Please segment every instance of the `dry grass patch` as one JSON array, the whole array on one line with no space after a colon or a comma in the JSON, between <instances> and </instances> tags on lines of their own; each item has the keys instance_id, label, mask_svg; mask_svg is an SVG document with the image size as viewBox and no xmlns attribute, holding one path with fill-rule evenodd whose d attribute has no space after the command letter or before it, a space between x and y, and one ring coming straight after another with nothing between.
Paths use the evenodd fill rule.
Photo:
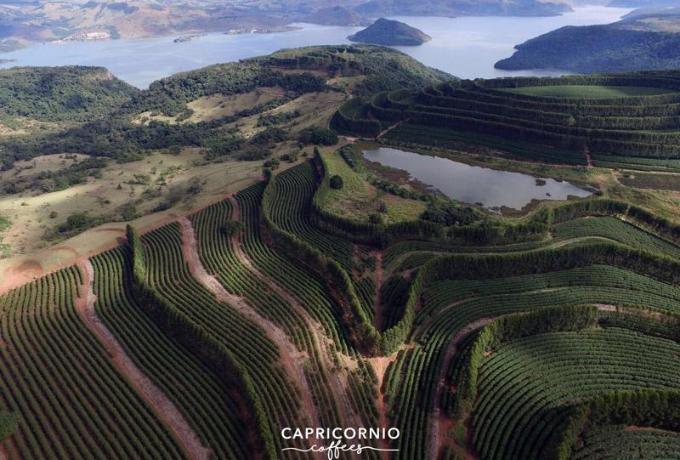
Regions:
<instances>
[{"instance_id":1,"label":"dry grass patch","mask_svg":"<svg viewBox=\"0 0 680 460\"><path fill-rule=\"evenodd\" d=\"M228 161L220 163L207 163L198 149L185 149L181 155L166 155L155 153L140 161L118 164L113 162L102 170L102 177L98 179L89 178L87 183L77 185L64 190L47 193L31 191L10 195L0 195L0 215L10 220L11 225L3 234L3 243L11 246L13 255L31 253L50 244L43 239L44 232L66 221L69 215L80 212L86 212L93 216L101 216L108 220L120 218L123 207L135 202L136 214L143 215L149 213L168 197L170 189L174 187L185 187L193 180L199 180L203 190L188 201L182 200L174 206L174 210L197 205L212 197L223 195L233 188L234 184L245 186L257 180L261 175L262 161L250 162ZM59 155L35 159L40 168L46 168L59 163ZM13 169L2 174L12 174Z\"/></svg>"},{"instance_id":2,"label":"dry grass patch","mask_svg":"<svg viewBox=\"0 0 680 460\"><path fill-rule=\"evenodd\" d=\"M187 104L188 108L192 110L194 114L185 121L188 123L197 123L203 121L209 121L233 115L242 110L264 104L284 95L285 91L279 87L263 87L247 93L232 95L214 95L202 97Z\"/></svg>"},{"instance_id":3,"label":"dry grass patch","mask_svg":"<svg viewBox=\"0 0 680 460\"><path fill-rule=\"evenodd\" d=\"M300 115L287 124L282 125L288 128L290 133L294 134L310 126L327 126L331 118L337 109L345 100L345 95L340 92L318 92L305 94L271 110L253 116L241 118L236 122L227 126L238 127L240 132L244 137L249 138L258 133L266 129L266 127L256 126L260 115L267 114L275 114L285 112L292 112L297 111Z\"/></svg>"},{"instance_id":4,"label":"dry grass patch","mask_svg":"<svg viewBox=\"0 0 680 460\"><path fill-rule=\"evenodd\" d=\"M246 93L230 95L217 94L201 97L188 103L187 107L192 111L192 115L180 122L178 116L167 116L157 112L147 111L137 115L133 118L132 123L148 125L152 120L169 124L188 123L196 123L210 121L233 115L242 110L264 104L284 95L285 91L279 87L263 87Z\"/></svg>"}]
</instances>

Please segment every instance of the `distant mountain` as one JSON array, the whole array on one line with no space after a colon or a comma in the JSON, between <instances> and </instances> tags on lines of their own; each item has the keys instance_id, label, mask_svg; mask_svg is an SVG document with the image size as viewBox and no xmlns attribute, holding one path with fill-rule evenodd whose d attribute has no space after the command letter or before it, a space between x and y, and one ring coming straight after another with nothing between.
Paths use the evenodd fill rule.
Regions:
<instances>
[{"instance_id":1,"label":"distant mountain","mask_svg":"<svg viewBox=\"0 0 680 460\"><path fill-rule=\"evenodd\" d=\"M366 23L366 20L362 18L362 16L348 8L343 6L334 6L332 7L322 8L305 18L305 22L326 25L349 26L362 25Z\"/></svg>"},{"instance_id":2,"label":"distant mountain","mask_svg":"<svg viewBox=\"0 0 680 460\"><path fill-rule=\"evenodd\" d=\"M432 39L431 37L418 29L410 26L402 22L380 18L367 28L348 37L350 41L390 46L418 46Z\"/></svg>"},{"instance_id":3,"label":"distant mountain","mask_svg":"<svg viewBox=\"0 0 680 460\"><path fill-rule=\"evenodd\" d=\"M460 16L471 15L494 16L552 16L561 14L572 10L568 3L562 0L549 1L531 0L516 0L511 2L502 0L422 0L418 1L408 0L371 0L356 7L355 11L365 16L371 17L391 15L418 15L441 16Z\"/></svg>"},{"instance_id":4,"label":"distant mountain","mask_svg":"<svg viewBox=\"0 0 680 460\"><path fill-rule=\"evenodd\" d=\"M580 73L610 72L644 70L680 69L680 13L634 15L615 24L579 27L565 27L530 40L516 47L514 56L496 63L496 68L506 70L543 69L557 69Z\"/></svg>"},{"instance_id":5,"label":"distant mountain","mask_svg":"<svg viewBox=\"0 0 680 460\"><path fill-rule=\"evenodd\" d=\"M636 8L647 7L670 7L677 6L678 4L677 0L613 0L607 5L613 7Z\"/></svg>"},{"instance_id":6,"label":"distant mountain","mask_svg":"<svg viewBox=\"0 0 680 460\"><path fill-rule=\"evenodd\" d=\"M629 20L645 16L656 15L675 15L680 14L680 6L668 6L666 7L644 7L636 9L624 16L623 19Z\"/></svg>"},{"instance_id":7,"label":"distant mountain","mask_svg":"<svg viewBox=\"0 0 680 460\"><path fill-rule=\"evenodd\" d=\"M277 30L293 22L309 22L332 25L352 25L367 24L376 17L398 15L461 16L465 15L506 16L549 16L561 14L571 10L566 0L417 0L332 0L226 1L222 0L76 0L62 1L34 0L16 1L0 1L0 39L18 40L20 44L60 40L77 41L144 37L212 32L238 33ZM6 46L0 48L0 52L8 50Z\"/></svg>"}]
</instances>

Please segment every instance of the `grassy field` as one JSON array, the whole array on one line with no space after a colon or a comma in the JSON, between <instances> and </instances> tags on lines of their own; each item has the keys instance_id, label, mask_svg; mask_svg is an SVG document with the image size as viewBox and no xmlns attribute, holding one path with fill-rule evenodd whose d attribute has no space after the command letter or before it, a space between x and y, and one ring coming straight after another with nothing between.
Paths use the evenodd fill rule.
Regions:
<instances>
[{"instance_id":1,"label":"grassy field","mask_svg":"<svg viewBox=\"0 0 680 460\"><path fill-rule=\"evenodd\" d=\"M142 160L124 163L109 162L98 177L87 177L85 182L60 190L41 186L46 180L39 180L40 174L66 171L68 167L87 159L88 155L43 155L30 160L18 161L8 170L0 171L0 184L4 186L17 182L31 185L27 188L19 188L19 193L4 193L0 187L0 216L9 220L12 224L0 237L0 258L31 253L48 246L48 242L43 237L45 232L65 222L68 216L78 212L86 212L91 216L106 221L129 220L163 208L171 194L182 196L172 208L182 208L187 202L202 203L235 184L247 185L261 177L262 161L229 161L210 163L200 149L184 148L178 156L154 152ZM213 95L199 98L187 104L193 113L188 119L183 121L157 113L145 113L133 117L133 123L147 124L153 121L170 124L206 122L228 116L242 110L266 103L285 94L281 87L267 87L236 95ZM283 112L296 112L300 115L281 127L289 132L290 140L271 145L272 157L300 151L296 139L298 131L313 125L323 125L345 99L345 95L337 91L307 93L263 113L273 115ZM267 128L257 124L262 114L258 113L224 125L225 130L233 129L248 139ZM201 181L201 191L192 197L177 191L196 181ZM312 148L308 147L305 152L311 154ZM3 132L0 120L0 138Z\"/></svg>"},{"instance_id":2,"label":"grassy field","mask_svg":"<svg viewBox=\"0 0 680 460\"><path fill-rule=\"evenodd\" d=\"M672 93L673 91L667 89L647 87L621 86L574 85L558 85L554 86L541 86L500 89L503 91L522 95L544 97L573 98L604 99L637 96L647 96Z\"/></svg>"},{"instance_id":3,"label":"grassy field","mask_svg":"<svg viewBox=\"0 0 680 460\"><path fill-rule=\"evenodd\" d=\"M266 103L276 98L284 95L284 90L279 87L263 87L252 91L240 94L226 95L217 94L201 97L187 104L188 109L192 110L192 115L183 121L178 121L178 116L171 117L150 111L144 112L133 117L133 123L142 124L147 124L153 121L157 121L171 124L182 123L195 123L211 121L217 119L230 116L245 108L252 107Z\"/></svg>"},{"instance_id":4,"label":"grassy field","mask_svg":"<svg viewBox=\"0 0 680 460\"><path fill-rule=\"evenodd\" d=\"M634 173L625 173L618 179L621 183L627 186L636 188L660 190L667 190L680 192L680 175L674 174L652 174L636 172Z\"/></svg>"},{"instance_id":5,"label":"grassy field","mask_svg":"<svg viewBox=\"0 0 680 460\"><path fill-rule=\"evenodd\" d=\"M181 155L154 154L141 161L120 164L112 163L103 169L99 178L90 178L84 183L62 190L45 193L36 193L30 190L17 194L0 194L0 215L9 220L11 224L4 234L3 242L11 246L13 255L28 254L49 244L42 237L47 230L64 222L70 214L85 212L92 216L102 216L106 221L119 220L125 207L134 206L136 215L143 215L151 212L175 190L185 189L191 181L199 181L202 185L201 191L192 197L183 195L173 208L180 208L191 203L200 203L235 183L246 185L260 177L262 162L247 162L229 161L215 164L205 162L201 153L194 149L186 149ZM60 156L54 155L36 159L34 168L22 171L18 174L38 173L49 167L59 170L62 166ZM23 162L13 169L2 174L9 175L21 168Z\"/></svg>"},{"instance_id":6,"label":"grassy field","mask_svg":"<svg viewBox=\"0 0 680 460\"><path fill-rule=\"evenodd\" d=\"M288 129L291 134L293 135L305 128L315 125L325 125L345 99L345 95L339 92L330 91L328 92L321 92L309 93L296 98L284 104L263 113L241 118L238 121L224 125L226 129L236 128L244 137L249 138L266 129L264 126L258 126L258 120L261 115L274 115L287 112L297 111L299 116L281 126Z\"/></svg>"},{"instance_id":7,"label":"grassy field","mask_svg":"<svg viewBox=\"0 0 680 460\"><path fill-rule=\"evenodd\" d=\"M323 205L330 211L338 215L366 222L370 214L380 212L379 208L383 202L386 210L382 213L386 223L392 223L416 220L425 209L427 205L421 201L402 198L385 192L368 183L363 175L353 170L337 152L325 152L321 154L328 169L328 178L337 175L343 178L343 187L339 189L333 189L324 184L320 192L323 197Z\"/></svg>"}]
</instances>

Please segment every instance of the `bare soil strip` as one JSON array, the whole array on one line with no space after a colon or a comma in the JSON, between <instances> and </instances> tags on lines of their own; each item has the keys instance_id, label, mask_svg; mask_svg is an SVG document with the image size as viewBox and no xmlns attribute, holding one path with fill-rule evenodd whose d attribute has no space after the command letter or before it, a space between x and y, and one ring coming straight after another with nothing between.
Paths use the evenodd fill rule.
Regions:
<instances>
[{"instance_id":1,"label":"bare soil strip","mask_svg":"<svg viewBox=\"0 0 680 460\"><path fill-rule=\"evenodd\" d=\"M312 399L312 392L305 373L305 364L308 359L307 353L300 352L281 328L273 322L263 316L241 297L228 292L216 278L208 273L200 260L197 243L193 227L188 218L180 217L178 221L181 227L182 247L184 258L188 265L192 276L213 293L220 302L227 303L243 315L260 326L269 338L277 345L280 355L280 361L287 375L298 388L303 414L310 418L311 426L320 426L318 411Z\"/></svg>"},{"instance_id":2,"label":"bare soil strip","mask_svg":"<svg viewBox=\"0 0 680 460\"><path fill-rule=\"evenodd\" d=\"M409 121L408 119L406 120L402 120L380 132L376 137L375 139L379 139L383 137L391 131L397 128L402 124Z\"/></svg>"},{"instance_id":3,"label":"bare soil strip","mask_svg":"<svg viewBox=\"0 0 680 460\"><path fill-rule=\"evenodd\" d=\"M83 322L103 346L109 355L114 366L119 373L127 379L161 421L168 428L190 459L195 460L208 460L211 455L211 450L203 446L199 438L176 406L134 363L121 345L96 314L95 305L96 297L93 292L94 276L94 269L89 259L80 259L77 264L83 276L83 283L80 288L76 304L77 313Z\"/></svg>"},{"instance_id":4,"label":"bare soil strip","mask_svg":"<svg viewBox=\"0 0 680 460\"><path fill-rule=\"evenodd\" d=\"M440 404L445 388L445 378L451 361L457 349L457 345L468 335L474 331L488 324L496 318L487 317L479 319L470 323L458 331L449 343L444 353L436 380L436 388L433 403L430 427L431 434L430 441L430 445L431 449L429 459L436 460L441 446L446 439L447 430L450 423L447 423L448 417L442 415Z\"/></svg>"},{"instance_id":5,"label":"bare soil strip","mask_svg":"<svg viewBox=\"0 0 680 460\"><path fill-rule=\"evenodd\" d=\"M383 272L383 251L379 250L371 253L375 260L375 270L374 277L375 289L374 312L374 326L379 330L381 330L383 324L383 320L381 298L381 290L383 282L384 273Z\"/></svg>"},{"instance_id":6,"label":"bare soil strip","mask_svg":"<svg viewBox=\"0 0 680 460\"><path fill-rule=\"evenodd\" d=\"M377 378L377 383L378 395L376 403L376 408L379 415L379 426L387 428L389 427L389 423L387 415L387 410L383 390L383 385L384 379L387 369L397 358L399 351L406 350L413 348L413 344L405 344L400 347L398 351L389 356L374 357L366 359L366 360L372 367ZM385 439L381 439L381 448L386 449L390 448L389 441ZM387 452L381 452L381 457L386 460L389 456Z\"/></svg>"},{"instance_id":7,"label":"bare soil strip","mask_svg":"<svg viewBox=\"0 0 680 460\"><path fill-rule=\"evenodd\" d=\"M361 419L354 410L348 396L348 381L345 373L334 370L333 358L330 354L332 341L325 333L323 328L309 313L295 296L272 279L267 277L255 267L251 260L241 247L239 234L234 234L232 238L232 245L235 254L239 261L259 279L290 304L298 315L303 319L311 332L322 364L332 386L332 392L335 397L342 399L336 400L341 419L346 427L359 427L363 426ZM240 207L236 199L229 197L233 210L232 219L240 221L241 217ZM342 355L338 352L342 362L352 367L358 366L351 357Z\"/></svg>"},{"instance_id":8,"label":"bare soil strip","mask_svg":"<svg viewBox=\"0 0 680 460\"><path fill-rule=\"evenodd\" d=\"M584 155L586 159L586 165L587 169L591 169L593 168L593 164L592 159L589 148L588 146L584 146Z\"/></svg>"},{"instance_id":9,"label":"bare soil strip","mask_svg":"<svg viewBox=\"0 0 680 460\"><path fill-rule=\"evenodd\" d=\"M677 433L676 431L659 428L651 426L628 425L624 427L625 431L631 432L646 431L657 432L663 434L667 434L676 435Z\"/></svg>"}]
</instances>

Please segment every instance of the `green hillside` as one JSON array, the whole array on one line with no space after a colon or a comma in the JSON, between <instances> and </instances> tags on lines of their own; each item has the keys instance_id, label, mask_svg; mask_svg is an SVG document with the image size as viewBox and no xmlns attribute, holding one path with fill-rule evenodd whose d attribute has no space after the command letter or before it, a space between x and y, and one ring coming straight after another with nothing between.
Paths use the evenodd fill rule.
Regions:
<instances>
[{"instance_id":1,"label":"green hillside","mask_svg":"<svg viewBox=\"0 0 680 460\"><path fill-rule=\"evenodd\" d=\"M348 37L350 41L390 46L418 46L432 39L431 37L421 31L402 22L380 18L368 27Z\"/></svg>"},{"instance_id":2,"label":"green hillside","mask_svg":"<svg viewBox=\"0 0 680 460\"><path fill-rule=\"evenodd\" d=\"M137 94L138 90L116 78L104 68L68 66L64 67L24 67L0 70L0 116L25 117L41 121L61 122L65 121L82 122L110 115L131 97Z\"/></svg>"},{"instance_id":3,"label":"green hillside","mask_svg":"<svg viewBox=\"0 0 680 460\"><path fill-rule=\"evenodd\" d=\"M674 93L673 90L658 88L627 86L576 85L557 85L553 86L529 86L525 87L500 89L511 93L528 96L549 97L575 99L612 99L639 96L649 96Z\"/></svg>"},{"instance_id":4,"label":"green hillside","mask_svg":"<svg viewBox=\"0 0 680 460\"><path fill-rule=\"evenodd\" d=\"M564 27L532 39L516 46L516 51L513 56L499 61L495 64L496 68L506 70L539 69L557 69L579 73L598 73L646 70L680 69L680 55L676 52L680 47L680 16L676 14L644 14L640 13L613 24L576 27L572 26Z\"/></svg>"},{"instance_id":5,"label":"green hillside","mask_svg":"<svg viewBox=\"0 0 680 460\"><path fill-rule=\"evenodd\" d=\"M356 100L350 101L338 111L332 122L337 129L374 137L390 126L395 127L386 134L392 141L444 147L457 141L497 148L519 158L555 163L608 165L623 164L676 169L680 154L680 75L674 71L605 75L589 77L535 78L512 78L444 83L416 91L398 91L378 93L364 102Z\"/></svg>"},{"instance_id":6,"label":"green hillside","mask_svg":"<svg viewBox=\"0 0 680 460\"><path fill-rule=\"evenodd\" d=\"M139 91L113 78L104 69L74 68L5 71L5 98L9 113L40 119L75 122L63 130L16 138L0 139L0 160L7 166L17 160L32 158L38 155L71 152L129 160L152 150L186 146L219 149L222 156L235 150L245 142L224 126L243 118L267 111L310 93L343 92L361 95L404 87L416 88L451 79L450 75L427 67L401 52L377 46L353 45L349 46L322 46L280 51L269 56L213 66L172 76L151 84L148 90ZM232 115L199 123L134 123L134 118L141 113L177 117L181 122L193 114L187 103L208 96L224 96L244 94L261 88L280 88L282 95L266 104L243 108ZM344 78L351 82L348 88L332 87L326 83L332 78Z\"/></svg>"},{"instance_id":7,"label":"green hillside","mask_svg":"<svg viewBox=\"0 0 680 460\"><path fill-rule=\"evenodd\" d=\"M677 187L680 168L680 70L552 78L512 78L460 81L387 48L350 45L283 50L268 56L170 76L99 111L89 121L51 121L49 129L0 136L4 214L12 221L3 238L41 234L40 246L0 265L0 458L12 459L219 459L306 460L314 449L338 460L518 460L675 459L680 447L680 217ZM371 161L367 151L383 144L408 148L416 165L427 155L480 167L530 174L517 187L544 187L552 179L587 189L588 197L542 197L515 211L458 202L403 171ZM88 86L75 74L34 103L60 100L61 89ZM358 439L360 428L398 428L399 436ZM333 434L304 436L306 427L349 428ZM362 455L332 448L362 442ZM504 183L483 179L472 185L487 189ZM47 248L46 237L64 238L80 235ZM78 211L70 215L55 206L65 201ZM304 437L283 433L300 426Z\"/></svg>"}]
</instances>

